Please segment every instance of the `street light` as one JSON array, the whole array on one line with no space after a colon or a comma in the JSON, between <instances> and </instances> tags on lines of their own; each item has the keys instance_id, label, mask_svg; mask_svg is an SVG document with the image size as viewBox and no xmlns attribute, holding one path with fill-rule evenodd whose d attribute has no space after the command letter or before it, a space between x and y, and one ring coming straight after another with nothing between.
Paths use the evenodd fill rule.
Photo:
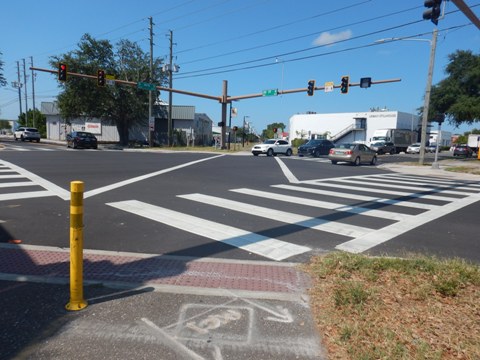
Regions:
<instances>
[{"instance_id":1,"label":"street light","mask_svg":"<svg viewBox=\"0 0 480 360\"><path fill-rule=\"evenodd\" d=\"M430 51L430 57L426 89L425 91L422 123L421 142L419 158L419 165L423 166L425 157L426 132L427 128L431 89L432 80L434 64L436 47L438 30L435 28L432 35L432 40L426 39L404 38L393 38L377 40L376 42L382 42L402 40L411 41L425 41L430 43L431 50Z\"/></svg>"}]
</instances>

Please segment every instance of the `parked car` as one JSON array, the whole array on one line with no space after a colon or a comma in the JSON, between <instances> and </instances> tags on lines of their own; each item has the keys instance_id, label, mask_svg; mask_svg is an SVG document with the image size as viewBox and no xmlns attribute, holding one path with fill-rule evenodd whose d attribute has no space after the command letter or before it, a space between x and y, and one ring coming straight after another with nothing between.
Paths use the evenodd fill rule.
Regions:
<instances>
[{"instance_id":1,"label":"parked car","mask_svg":"<svg viewBox=\"0 0 480 360\"><path fill-rule=\"evenodd\" d=\"M425 150L426 152L435 153L436 151L436 145L429 145L427 146L426 146ZM441 146L438 147L438 152L441 152Z\"/></svg>"},{"instance_id":2,"label":"parked car","mask_svg":"<svg viewBox=\"0 0 480 360\"><path fill-rule=\"evenodd\" d=\"M40 134L38 130L38 129L30 127L19 127L14 133L14 137L15 141L21 140L22 141L28 140L31 141L35 141L38 143L40 140Z\"/></svg>"},{"instance_id":3,"label":"parked car","mask_svg":"<svg viewBox=\"0 0 480 360\"><path fill-rule=\"evenodd\" d=\"M409 145L406 151L407 154L416 154L420 153L420 148L421 144L419 143L414 143L414 144Z\"/></svg>"},{"instance_id":4,"label":"parked car","mask_svg":"<svg viewBox=\"0 0 480 360\"><path fill-rule=\"evenodd\" d=\"M370 144L370 148L380 155L380 154L384 154L388 153L392 155L396 153L396 148L393 142L374 142Z\"/></svg>"},{"instance_id":5,"label":"parked car","mask_svg":"<svg viewBox=\"0 0 480 360\"><path fill-rule=\"evenodd\" d=\"M340 144L330 150L328 156L332 163L332 164L336 164L339 162L348 162L352 164L357 166L363 163L368 163L372 165L376 165L377 159L376 152L363 144L353 143L343 143L345 144Z\"/></svg>"},{"instance_id":6,"label":"parked car","mask_svg":"<svg viewBox=\"0 0 480 360\"><path fill-rule=\"evenodd\" d=\"M79 131L73 131L67 135L67 147L73 147L74 149L79 147L86 148L90 148L97 149L98 145L97 138L93 134L89 132Z\"/></svg>"},{"instance_id":7,"label":"parked car","mask_svg":"<svg viewBox=\"0 0 480 360\"><path fill-rule=\"evenodd\" d=\"M289 141L277 139L268 139L264 143L260 144L254 146L251 151L254 156L258 156L260 154L265 154L269 156L280 154L284 154L287 156L292 156L292 149L288 142Z\"/></svg>"},{"instance_id":8,"label":"parked car","mask_svg":"<svg viewBox=\"0 0 480 360\"><path fill-rule=\"evenodd\" d=\"M321 155L328 155L330 149L336 147L331 141L323 139L311 139L306 143L298 147L298 156L311 156L318 157Z\"/></svg>"},{"instance_id":9,"label":"parked car","mask_svg":"<svg viewBox=\"0 0 480 360\"><path fill-rule=\"evenodd\" d=\"M455 156L459 156L472 157L473 153L473 150L467 145L457 145L454 150L453 155Z\"/></svg>"}]
</instances>

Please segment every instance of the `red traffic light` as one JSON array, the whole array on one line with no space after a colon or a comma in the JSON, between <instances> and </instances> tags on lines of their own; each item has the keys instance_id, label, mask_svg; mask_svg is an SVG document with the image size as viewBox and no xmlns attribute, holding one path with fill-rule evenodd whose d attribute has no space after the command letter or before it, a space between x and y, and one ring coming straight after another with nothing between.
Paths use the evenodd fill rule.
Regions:
<instances>
[{"instance_id":1,"label":"red traffic light","mask_svg":"<svg viewBox=\"0 0 480 360\"><path fill-rule=\"evenodd\" d=\"M65 82L67 79L67 65L64 63L59 63L58 70L58 80L61 81Z\"/></svg>"},{"instance_id":2,"label":"red traffic light","mask_svg":"<svg viewBox=\"0 0 480 360\"><path fill-rule=\"evenodd\" d=\"M273 132L276 133L277 133L278 129L277 131L277 128L273 128Z\"/></svg>"}]
</instances>

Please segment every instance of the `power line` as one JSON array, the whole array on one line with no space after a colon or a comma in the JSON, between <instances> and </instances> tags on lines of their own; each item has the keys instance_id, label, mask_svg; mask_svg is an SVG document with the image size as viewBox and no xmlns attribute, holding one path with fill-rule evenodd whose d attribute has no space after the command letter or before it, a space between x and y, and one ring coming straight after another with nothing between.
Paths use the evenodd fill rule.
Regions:
<instances>
[{"instance_id":1,"label":"power line","mask_svg":"<svg viewBox=\"0 0 480 360\"><path fill-rule=\"evenodd\" d=\"M371 44L362 45L328 52L320 54L311 55L293 59L286 60L282 61L286 63L294 62L336 54L356 50L380 45L382 44L376 43L369 43ZM267 63L265 64L253 65L235 69L217 71L213 71L208 73L193 75L182 77L177 77L176 80L180 79L213 75L224 73L228 73L259 68L270 66L275 66L277 63ZM473 25L469 23L465 24L456 26L441 30L441 31L445 31L455 29ZM430 32L420 34L404 37L401 39L423 36L432 33ZM240 64L246 64L250 62L245 62ZM400 40L392 40L392 42L398 41ZM263 59L272 59L270 57ZM342 40L342 42L347 40ZM212 68L211 70L216 68Z\"/></svg>"},{"instance_id":2,"label":"power line","mask_svg":"<svg viewBox=\"0 0 480 360\"><path fill-rule=\"evenodd\" d=\"M183 75L193 74L201 72L206 71L237 66L252 63L268 60L274 58L283 57L300 53L317 49L322 47L334 45L340 43L357 39L390 30L408 26L414 24L424 21L422 20L418 20L413 22L412 22L395 26L361 35L347 39L337 41L322 45L307 48L274 55L252 60L237 63L228 65L220 66L199 70L183 73ZM177 77L178 79L183 77Z\"/></svg>"},{"instance_id":3,"label":"power line","mask_svg":"<svg viewBox=\"0 0 480 360\"><path fill-rule=\"evenodd\" d=\"M362 5L365 3L372 1L373 0L367 0L348 6L325 12L283 24L278 25L264 29L242 35L227 39L215 42L208 44L200 45L193 48L177 51L177 55L183 53L198 49L201 49L224 43L227 43L244 38L255 36L259 34L275 30L302 22L314 19L320 17L333 14L333 13L345 10L357 6Z\"/></svg>"},{"instance_id":4,"label":"power line","mask_svg":"<svg viewBox=\"0 0 480 360\"><path fill-rule=\"evenodd\" d=\"M420 7L415 7L395 12L376 17L347 24L338 26L336 27L298 36L291 38L252 47L221 54L214 55L203 58L190 61L186 62L183 62L183 65L206 60L214 58L218 58L224 56L232 55L238 53L254 50L280 44L286 42L288 42L316 35L323 32L326 32L340 29L341 28L353 26L369 22L396 15L406 12L418 9ZM182 52L180 50L177 54ZM344 10L342 8L338 10Z\"/></svg>"}]
</instances>

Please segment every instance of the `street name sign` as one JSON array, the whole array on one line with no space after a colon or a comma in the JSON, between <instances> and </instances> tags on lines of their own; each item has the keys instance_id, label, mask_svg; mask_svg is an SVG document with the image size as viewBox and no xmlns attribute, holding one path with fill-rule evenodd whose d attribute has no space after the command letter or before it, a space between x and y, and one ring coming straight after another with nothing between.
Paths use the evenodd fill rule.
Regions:
<instances>
[{"instance_id":1,"label":"street name sign","mask_svg":"<svg viewBox=\"0 0 480 360\"><path fill-rule=\"evenodd\" d=\"M154 84L142 82L138 82L137 84L137 88L145 90L153 91L156 90L156 86Z\"/></svg>"},{"instance_id":2,"label":"street name sign","mask_svg":"<svg viewBox=\"0 0 480 360\"><path fill-rule=\"evenodd\" d=\"M278 94L278 89L269 89L267 90L263 90L262 92L262 96L277 96Z\"/></svg>"}]
</instances>

